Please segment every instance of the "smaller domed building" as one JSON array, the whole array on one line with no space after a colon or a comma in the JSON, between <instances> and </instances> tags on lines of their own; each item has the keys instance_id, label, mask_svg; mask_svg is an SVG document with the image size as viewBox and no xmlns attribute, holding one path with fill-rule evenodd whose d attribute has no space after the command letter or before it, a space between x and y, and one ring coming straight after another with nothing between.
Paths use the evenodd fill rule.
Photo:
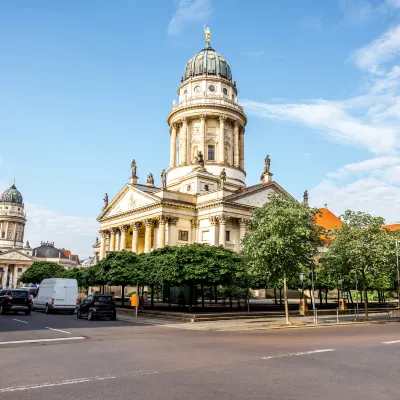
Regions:
<instances>
[{"instance_id":1,"label":"smaller domed building","mask_svg":"<svg viewBox=\"0 0 400 400\"><path fill-rule=\"evenodd\" d=\"M3 192L0 201L0 287L16 286L18 281L18 277L31 265L33 261L31 248L28 241L24 246L24 234L26 221L26 216L24 209L23 196L18 190L14 181L10 188Z\"/></svg>"}]
</instances>

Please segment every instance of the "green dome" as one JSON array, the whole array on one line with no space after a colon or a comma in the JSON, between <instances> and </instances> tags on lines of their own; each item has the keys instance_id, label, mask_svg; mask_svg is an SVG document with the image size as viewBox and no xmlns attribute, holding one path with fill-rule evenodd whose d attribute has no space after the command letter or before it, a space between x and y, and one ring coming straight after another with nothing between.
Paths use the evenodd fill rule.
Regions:
<instances>
[{"instance_id":1,"label":"green dome","mask_svg":"<svg viewBox=\"0 0 400 400\"><path fill-rule=\"evenodd\" d=\"M232 76L230 66L221 54L218 53L208 45L190 59L185 68L183 82L191 77L203 76L216 76L224 78L230 81L232 80Z\"/></svg>"},{"instance_id":2,"label":"green dome","mask_svg":"<svg viewBox=\"0 0 400 400\"><path fill-rule=\"evenodd\" d=\"M10 203L14 203L22 205L23 203L23 199L21 194L17 189L14 183L13 185L2 194L1 201L4 202Z\"/></svg>"}]
</instances>

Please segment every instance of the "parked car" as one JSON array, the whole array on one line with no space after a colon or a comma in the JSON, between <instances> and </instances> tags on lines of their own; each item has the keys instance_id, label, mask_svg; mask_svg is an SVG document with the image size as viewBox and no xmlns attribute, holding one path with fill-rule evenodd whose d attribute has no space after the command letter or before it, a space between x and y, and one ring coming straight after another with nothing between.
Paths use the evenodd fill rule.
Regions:
<instances>
[{"instance_id":1,"label":"parked car","mask_svg":"<svg viewBox=\"0 0 400 400\"><path fill-rule=\"evenodd\" d=\"M12 312L17 313L20 311L25 313L25 315L30 315L32 310L32 301L27 290L23 289L8 289L0 291L0 314L5 314L8 312Z\"/></svg>"},{"instance_id":2,"label":"parked car","mask_svg":"<svg viewBox=\"0 0 400 400\"><path fill-rule=\"evenodd\" d=\"M84 299L77 307L77 318L87 317L88 320L91 320L97 317L107 317L112 320L116 320L116 309L114 301L112 296L99 294L93 294Z\"/></svg>"},{"instance_id":3,"label":"parked car","mask_svg":"<svg viewBox=\"0 0 400 400\"><path fill-rule=\"evenodd\" d=\"M78 285L76 279L52 278L50 279L44 279L40 284L36 294L33 298L33 306L34 310L43 310L47 314L56 311L67 311L72 314L73 314L76 308L78 296Z\"/></svg>"}]
</instances>

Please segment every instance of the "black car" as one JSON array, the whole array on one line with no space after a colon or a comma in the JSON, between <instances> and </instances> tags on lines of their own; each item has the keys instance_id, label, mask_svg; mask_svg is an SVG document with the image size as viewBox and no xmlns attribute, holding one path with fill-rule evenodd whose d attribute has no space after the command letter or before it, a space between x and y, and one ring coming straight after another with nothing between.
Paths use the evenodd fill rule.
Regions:
<instances>
[{"instance_id":1,"label":"black car","mask_svg":"<svg viewBox=\"0 0 400 400\"><path fill-rule=\"evenodd\" d=\"M8 289L0 291L0 314L5 314L8 312L12 312L16 313L20 311L25 313L25 315L30 315L32 310L32 301L27 290L23 289Z\"/></svg>"},{"instance_id":2,"label":"black car","mask_svg":"<svg viewBox=\"0 0 400 400\"><path fill-rule=\"evenodd\" d=\"M77 318L87 317L88 320L91 320L97 317L107 317L112 320L116 320L116 310L114 301L112 297L107 295L97 294L93 294L84 299L81 304L78 305L77 310Z\"/></svg>"}]
</instances>

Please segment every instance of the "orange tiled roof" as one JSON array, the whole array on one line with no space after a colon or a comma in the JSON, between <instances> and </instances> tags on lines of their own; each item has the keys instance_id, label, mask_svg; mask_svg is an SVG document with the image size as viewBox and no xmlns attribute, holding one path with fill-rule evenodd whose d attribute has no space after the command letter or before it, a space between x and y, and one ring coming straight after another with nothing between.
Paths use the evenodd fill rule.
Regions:
<instances>
[{"instance_id":1,"label":"orange tiled roof","mask_svg":"<svg viewBox=\"0 0 400 400\"><path fill-rule=\"evenodd\" d=\"M321 236L321 240L322 238L326 244L330 244L332 242L332 238L327 238L326 235L327 232L332 231L336 228L340 228L344 223L334 214L327 208L319 208L320 214L316 214L315 224L324 228L324 232Z\"/></svg>"},{"instance_id":2,"label":"orange tiled roof","mask_svg":"<svg viewBox=\"0 0 400 400\"><path fill-rule=\"evenodd\" d=\"M71 256L71 252L70 250L66 250L64 249L62 250L61 250L64 255L69 258L70 254Z\"/></svg>"},{"instance_id":3,"label":"orange tiled roof","mask_svg":"<svg viewBox=\"0 0 400 400\"><path fill-rule=\"evenodd\" d=\"M381 228L385 228L392 231L399 230L400 228L400 223L397 223L393 224L385 225Z\"/></svg>"}]
</instances>

